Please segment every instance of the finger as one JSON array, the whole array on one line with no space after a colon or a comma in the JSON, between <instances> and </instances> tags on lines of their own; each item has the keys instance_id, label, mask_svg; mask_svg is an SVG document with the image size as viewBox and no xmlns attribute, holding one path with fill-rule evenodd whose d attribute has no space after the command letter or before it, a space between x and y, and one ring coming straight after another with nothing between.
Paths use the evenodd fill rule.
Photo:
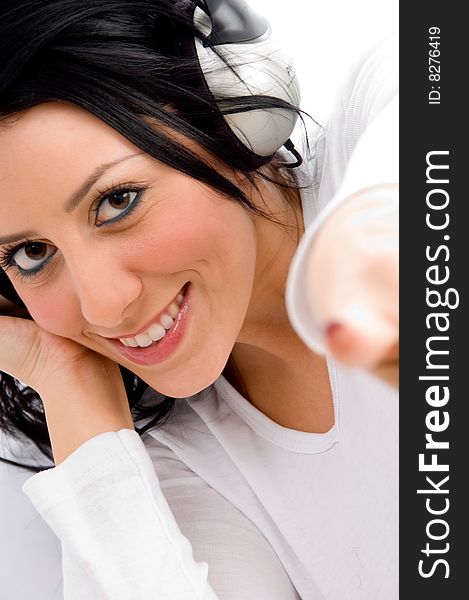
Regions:
<instances>
[{"instance_id":1,"label":"finger","mask_svg":"<svg viewBox=\"0 0 469 600\"><path fill-rule=\"evenodd\" d=\"M399 360L384 362L376 368L371 371L374 375L387 383L393 387L397 389L399 388Z\"/></svg>"},{"instance_id":2,"label":"finger","mask_svg":"<svg viewBox=\"0 0 469 600\"><path fill-rule=\"evenodd\" d=\"M382 359L376 358L380 356L381 352L377 350L370 362L378 360L377 364L373 366L361 365L366 352L369 352L369 348L362 349L365 342L364 336L357 334L357 330L337 325L333 325L330 329L327 337L329 349L336 359L350 366L362 366L375 376L395 389L399 389L399 344L398 340L392 345L386 349L382 348Z\"/></svg>"},{"instance_id":3,"label":"finger","mask_svg":"<svg viewBox=\"0 0 469 600\"><path fill-rule=\"evenodd\" d=\"M40 331L37 325L33 321L17 318L0 316L0 369L17 379L21 380L30 385L38 362L38 358L41 353Z\"/></svg>"},{"instance_id":4,"label":"finger","mask_svg":"<svg viewBox=\"0 0 469 600\"><path fill-rule=\"evenodd\" d=\"M327 327L325 335L328 348L336 359L350 366L372 369L383 363L395 358L394 354L398 343L398 330L396 325L368 314L366 319L356 322L349 319L341 322L334 322Z\"/></svg>"}]
</instances>

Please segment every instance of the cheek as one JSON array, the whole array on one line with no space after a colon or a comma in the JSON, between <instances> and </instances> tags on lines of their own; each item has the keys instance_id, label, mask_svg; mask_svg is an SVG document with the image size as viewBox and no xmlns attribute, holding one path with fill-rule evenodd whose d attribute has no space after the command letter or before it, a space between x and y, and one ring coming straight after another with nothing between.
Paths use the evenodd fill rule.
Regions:
<instances>
[{"instance_id":1,"label":"cheek","mask_svg":"<svg viewBox=\"0 0 469 600\"><path fill-rule=\"evenodd\" d=\"M135 260L133 267L138 270L143 267L150 271L168 275L179 272L192 270L205 272L209 268L211 277L223 274L224 278L237 275L250 278L255 270L256 241L253 224L248 214L238 203L226 200L214 199L188 190L184 196L172 197L171 203L162 202L146 215L138 236L132 240L132 255Z\"/></svg>"},{"instance_id":2,"label":"cheek","mask_svg":"<svg viewBox=\"0 0 469 600\"><path fill-rule=\"evenodd\" d=\"M21 294L23 300L35 322L43 329L53 334L72 339L78 339L82 332L80 313L77 309L78 305L76 300L70 292L71 291L63 287L58 285L49 287L45 290L36 289Z\"/></svg>"}]
</instances>

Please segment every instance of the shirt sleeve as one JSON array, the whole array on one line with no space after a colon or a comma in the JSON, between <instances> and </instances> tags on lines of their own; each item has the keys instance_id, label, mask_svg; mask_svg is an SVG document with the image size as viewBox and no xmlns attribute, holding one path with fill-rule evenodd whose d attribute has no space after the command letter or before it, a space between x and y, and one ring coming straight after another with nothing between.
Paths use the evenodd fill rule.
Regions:
<instances>
[{"instance_id":1,"label":"shirt sleeve","mask_svg":"<svg viewBox=\"0 0 469 600\"><path fill-rule=\"evenodd\" d=\"M135 431L124 430L99 434L81 446L57 467L33 476L23 486L23 490L62 543L63 588L65 600L128 600L132 598L140 600L253 600L300 600L297 592L270 544L257 528L244 515L180 461L170 449L148 436L145 444Z\"/></svg>"},{"instance_id":2,"label":"shirt sleeve","mask_svg":"<svg viewBox=\"0 0 469 600\"><path fill-rule=\"evenodd\" d=\"M304 283L307 263L317 232L332 212L347 199L353 197L357 200L373 197L379 198L380 204L376 214L398 220L399 143L398 56L397 36L393 36L380 46L355 70L342 91L332 112L326 138L326 146L323 171L320 187L328 192L325 203L317 217L307 226L291 265L287 283L286 299L289 318L297 333L313 351L322 354L326 353L321 332L318 327L311 309Z\"/></svg>"},{"instance_id":3,"label":"shirt sleeve","mask_svg":"<svg viewBox=\"0 0 469 600\"><path fill-rule=\"evenodd\" d=\"M216 600L217 596L208 582L208 564L194 560L191 544L181 532L162 492L153 465L137 432L127 429L116 432L106 432L87 441L55 468L38 473L25 482L23 490L42 517L60 540L62 547L63 587L65 600L128 600L133 597L140 600Z\"/></svg>"}]
</instances>

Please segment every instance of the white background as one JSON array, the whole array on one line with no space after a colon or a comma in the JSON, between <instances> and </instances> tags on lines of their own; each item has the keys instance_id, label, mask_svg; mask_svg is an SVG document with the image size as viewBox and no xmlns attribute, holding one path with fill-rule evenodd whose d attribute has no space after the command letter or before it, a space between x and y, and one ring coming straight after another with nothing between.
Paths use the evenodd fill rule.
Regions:
<instances>
[{"instance_id":1,"label":"white background","mask_svg":"<svg viewBox=\"0 0 469 600\"><path fill-rule=\"evenodd\" d=\"M302 107L321 123L325 123L330 107L341 81L352 64L368 48L393 31L397 30L398 16L398 0L332 0L320 3L309 0L250 0L252 6L258 9L269 18L275 37L284 41L284 46L295 59L301 83L303 99ZM0 462L0 599L29 600L55 600L61 597L60 582L61 577L60 548L56 538L40 518L21 490L21 484L32 475L6 466Z\"/></svg>"},{"instance_id":2,"label":"white background","mask_svg":"<svg viewBox=\"0 0 469 600\"><path fill-rule=\"evenodd\" d=\"M398 28L398 0L324 0L320 1L310 0L250 0L250 5L269 18L274 35L294 57L300 79L303 101L301 107L323 124L329 113L329 108L334 98L341 81L346 75L351 65L367 50Z\"/></svg>"}]
</instances>

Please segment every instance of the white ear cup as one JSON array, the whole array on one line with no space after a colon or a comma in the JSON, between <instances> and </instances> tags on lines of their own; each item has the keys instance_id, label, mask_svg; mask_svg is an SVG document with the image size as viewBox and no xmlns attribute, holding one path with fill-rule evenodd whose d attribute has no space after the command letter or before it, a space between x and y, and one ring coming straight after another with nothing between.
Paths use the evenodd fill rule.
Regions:
<instances>
[{"instance_id":1,"label":"white ear cup","mask_svg":"<svg viewBox=\"0 0 469 600\"><path fill-rule=\"evenodd\" d=\"M300 88L292 58L282 50L280 43L273 39L270 31L260 38L246 43L217 45L216 48L235 69L239 76L232 72L210 47L205 48L199 40L195 40L199 60L207 85L216 99L231 98L240 96L263 95L281 99L299 107L300 101ZM262 156L270 156L285 144L293 132L297 119L297 114L293 111L282 109L257 110L225 115L226 122L240 141L256 154ZM210 32L210 18L197 8L194 17L197 26L205 35Z\"/></svg>"}]
</instances>

